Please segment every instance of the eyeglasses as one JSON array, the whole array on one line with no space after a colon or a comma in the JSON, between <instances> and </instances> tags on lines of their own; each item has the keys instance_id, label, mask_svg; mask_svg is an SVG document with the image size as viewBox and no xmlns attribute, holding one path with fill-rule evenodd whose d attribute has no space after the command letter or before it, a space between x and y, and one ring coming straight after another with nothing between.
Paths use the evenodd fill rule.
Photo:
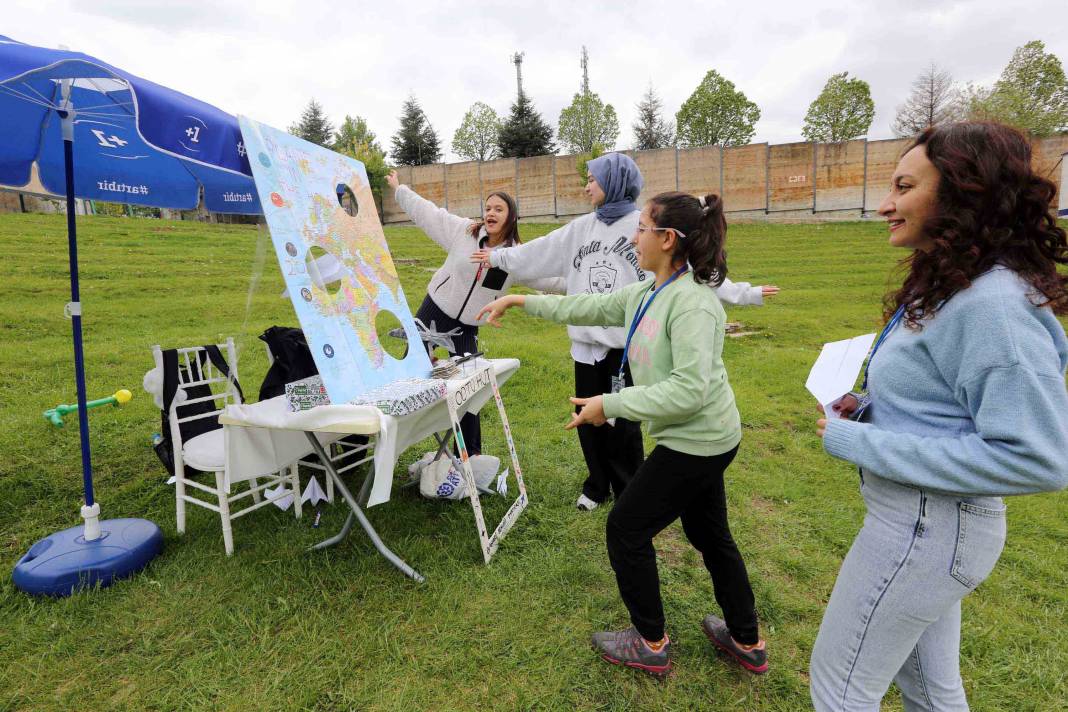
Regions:
<instances>
[{"instance_id":1,"label":"eyeglasses","mask_svg":"<svg viewBox=\"0 0 1068 712\"><path fill-rule=\"evenodd\" d=\"M669 230L673 232L680 238L685 238L686 234L681 231L674 228L666 227L650 227L639 224L636 230L638 234L650 231L667 231Z\"/></svg>"}]
</instances>

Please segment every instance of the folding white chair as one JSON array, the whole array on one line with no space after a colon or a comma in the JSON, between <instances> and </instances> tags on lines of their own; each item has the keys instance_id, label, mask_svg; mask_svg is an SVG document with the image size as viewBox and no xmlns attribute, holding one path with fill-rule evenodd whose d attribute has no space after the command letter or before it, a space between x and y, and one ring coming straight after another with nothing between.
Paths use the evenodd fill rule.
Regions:
<instances>
[{"instance_id":1,"label":"folding white chair","mask_svg":"<svg viewBox=\"0 0 1068 712\"><path fill-rule=\"evenodd\" d=\"M366 438L367 442L360 444L349 440L358 436L350 436L326 446L325 450L336 472L340 476L364 463L373 461L373 438ZM326 482L326 498L331 505L334 501L334 481L328 474L326 468L317 456L298 461L293 467L303 466L319 473ZM269 368L274 362L275 358L267 341L264 342ZM360 499L362 503L366 501L366 492L361 491ZM369 483L374 478L369 474L367 481Z\"/></svg>"},{"instance_id":2,"label":"folding white chair","mask_svg":"<svg viewBox=\"0 0 1068 712\"><path fill-rule=\"evenodd\" d=\"M174 458L177 530L180 535L186 531L186 502L217 512L220 516L226 554L233 555L232 521L254 510L272 503L274 499L262 498L260 493L269 488L276 488L276 496L286 496L283 489L292 491L296 518L301 518L300 486L295 465L261 479L252 479L248 490L233 495L228 491L225 473L225 443L223 426L218 426L182 441L182 425L209 418L217 423L218 415L227 405L243 402L238 383L236 351L232 337L216 346L214 355L210 347L201 346L175 349L176 364L171 364L177 387L167 411ZM153 347L154 363L164 377L164 390L167 390L167 368L164 351L157 345ZM214 474L214 487L187 477L186 467ZM252 498L252 504L240 510L244 498ZM204 424L188 426L186 431L204 429ZM210 494L210 499L197 497L198 491Z\"/></svg>"}]
</instances>

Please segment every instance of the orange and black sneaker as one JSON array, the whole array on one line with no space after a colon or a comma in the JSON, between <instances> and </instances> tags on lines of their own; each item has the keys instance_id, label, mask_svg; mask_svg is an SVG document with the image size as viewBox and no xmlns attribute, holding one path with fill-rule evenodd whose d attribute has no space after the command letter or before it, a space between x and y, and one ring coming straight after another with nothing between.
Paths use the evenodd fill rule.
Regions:
<instances>
[{"instance_id":1,"label":"orange and black sneaker","mask_svg":"<svg viewBox=\"0 0 1068 712\"><path fill-rule=\"evenodd\" d=\"M722 651L726 653L745 669L754 674L763 674L767 672L768 666L765 640L760 640L754 647L744 646L736 642L731 635L725 621L711 614L706 616L702 622L702 627L707 637Z\"/></svg>"},{"instance_id":2,"label":"orange and black sneaker","mask_svg":"<svg viewBox=\"0 0 1068 712\"><path fill-rule=\"evenodd\" d=\"M660 650L654 650L635 628L632 627L626 630L594 633L592 640L593 647L601 656L607 662L637 669L662 679L671 673L670 650L670 643L666 635Z\"/></svg>"}]
</instances>

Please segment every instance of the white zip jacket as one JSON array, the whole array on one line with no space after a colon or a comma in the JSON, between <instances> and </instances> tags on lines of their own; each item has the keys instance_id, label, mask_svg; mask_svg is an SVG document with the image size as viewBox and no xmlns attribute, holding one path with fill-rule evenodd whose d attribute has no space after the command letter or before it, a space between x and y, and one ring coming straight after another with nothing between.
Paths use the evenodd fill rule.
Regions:
<instances>
[{"instance_id":1,"label":"white zip jacket","mask_svg":"<svg viewBox=\"0 0 1068 712\"><path fill-rule=\"evenodd\" d=\"M641 269L631 241L637 227L640 211L636 210L609 226L598 220L595 212L588 213L534 241L514 247L493 250L490 255L491 265L505 269L518 280L566 277L567 295L577 294L610 293L637 281L645 282L653 278L651 274ZM603 360L609 349L622 349L625 343L626 331L623 327L567 326L572 343L571 354L575 361L588 364ZM721 301L736 305L763 304L762 290L747 283L733 283L726 279L716 291Z\"/></svg>"},{"instance_id":2,"label":"white zip jacket","mask_svg":"<svg viewBox=\"0 0 1068 712\"><path fill-rule=\"evenodd\" d=\"M563 278L529 279L518 277L499 267L488 268L473 264L470 260L472 253L485 246L488 236L483 226L477 241L469 232L473 220L452 214L420 196L407 186L399 185L395 192L396 201L414 223L447 252L446 260L431 279L426 291L434 303L446 314L467 325L477 325L475 318L484 306L506 293L512 284L517 282L540 291L562 293L564 288Z\"/></svg>"}]
</instances>

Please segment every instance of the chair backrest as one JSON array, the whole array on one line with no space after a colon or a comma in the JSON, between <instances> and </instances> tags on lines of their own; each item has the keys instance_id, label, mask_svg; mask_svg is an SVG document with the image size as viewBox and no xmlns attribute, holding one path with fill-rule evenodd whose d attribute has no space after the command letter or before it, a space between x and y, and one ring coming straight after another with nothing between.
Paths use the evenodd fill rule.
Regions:
<instances>
[{"instance_id":1,"label":"chair backrest","mask_svg":"<svg viewBox=\"0 0 1068 712\"><path fill-rule=\"evenodd\" d=\"M165 407L170 426L171 440L176 451L180 452L183 441L219 427L218 415L227 405L244 402L238 379L236 350L232 337L213 347L217 350L213 355L211 346L197 346L174 349L172 357L158 345L153 347L154 360L163 375ZM167 404L168 370L174 381L175 392ZM175 397L178 389L184 391L186 399ZM165 363L173 357L174 364Z\"/></svg>"}]
</instances>

